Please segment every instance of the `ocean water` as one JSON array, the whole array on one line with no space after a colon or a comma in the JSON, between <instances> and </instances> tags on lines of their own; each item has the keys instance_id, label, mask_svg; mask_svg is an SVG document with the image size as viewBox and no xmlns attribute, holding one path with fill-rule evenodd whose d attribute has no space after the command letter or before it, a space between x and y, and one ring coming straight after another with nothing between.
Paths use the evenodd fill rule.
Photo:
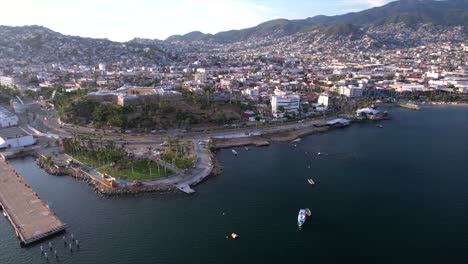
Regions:
<instances>
[{"instance_id":1,"label":"ocean water","mask_svg":"<svg viewBox=\"0 0 468 264\"><path fill-rule=\"evenodd\" d=\"M223 174L212 178L195 188L197 193L192 196L181 194L149 194L136 197L102 197L95 195L89 186L73 179L48 175L37 167L32 158L13 160L12 164L34 189L69 226L67 236L73 233L80 242L81 248L71 253L64 248L61 237L50 239L60 254L59 262L52 258L49 263L282 263L302 262L315 263L468 263L468 107L427 107L418 112L404 109L390 109L391 120L382 122L383 129L372 123L357 124L350 127L304 138L296 147L286 143L247 150L238 147L239 156L234 156L229 149L220 151L218 157L225 168ZM22 249L9 223L3 216L0 220L0 264L35 263L47 263L40 253L39 244ZM300 208L310 208L312 215L300 231L297 226L297 213ZM225 237L233 232L240 236L236 241ZM307 182L308 177L314 179L316 186L312 187Z\"/></svg>"}]
</instances>

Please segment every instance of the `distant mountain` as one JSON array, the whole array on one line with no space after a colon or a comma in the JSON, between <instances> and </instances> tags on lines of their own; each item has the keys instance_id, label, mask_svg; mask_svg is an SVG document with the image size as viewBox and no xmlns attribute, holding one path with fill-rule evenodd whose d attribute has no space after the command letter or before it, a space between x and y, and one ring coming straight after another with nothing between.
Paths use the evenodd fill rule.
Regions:
<instances>
[{"instance_id":1,"label":"distant mountain","mask_svg":"<svg viewBox=\"0 0 468 264\"><path fill-rule=\"evenodd\" d=\"M191 32L184 35L174 35L166 39L166 41L170 42L181 41L186 41L190 42L195 41L199 41L211 36L213 35L209 34L205 34L199 31L193 31L195 32Z\"/></svg>"},{"instance_id":2,"label":"distant mountain","mask_svg":"<svg viewBox=\"0 0 468 264\"><path fill-rule=\"evenodd\" d=\"M319 30L329 34L351 34L354 38L363 33L358 28L366 29L370 27L383 26L390 24L403 24L408 27L412 27L422 24L430 24L436 26L468 26L468 0L446 0L442 1L430 0L399 0L380 7L372 8L364 11L335 16L317 16L305 19L295 20L279 19L266 22L254 27L240 30L233 30L219 33L212 35L199 32L194 32L181 36L174 36L170 37L165 41L172 42L182 41L189 42L201 41L219 43L230 43L258 38L269 37L276 38L291 35L302 32L307 32L315 30Z\"/></svg>"},{"instance_id":3,"label":"distant mountain","mask_svg":"<svg viewBox=\"0 0 468 264\"><path fill-rule=\"evenodd\" d=\"M41 26L30 26L18 27L0 26L0 60L9 60L18 62L23 61L28 62L47 63L80 64L96 64L102 62L116 62L121 61L129 64L136 63L157 63L167 56L161 45L160 47L153 40L150 45L135 42L123 43L114 42L106 39L97 39L63 35Z\"/></svg>"},{"instance_id":4,"label":"distant mountain","mask_svg":"<svg viewBox=\"0 0 468 264\"><path fill-rule=\"evenodd\" d=\"M81 64L94 65L101 63L121 62L126 65L148 65L183 60L189 53L195 60L198 53L211 52L217 49L210 49L211 45L229 44L246 41L251 41L230 49L243 49L248 46L252 50L265 48L270 50L276 47L284 47L286 43L292 46L300 43L305 47L313 47L344 46L356 49L362 48L367 49L386 47L397 48L443 42L466 42L468 33L468 0L400 0L378 7L358 12L335 16L319 16L296 20L279 19L268 21L251 28L221 32L216 34L207 34L197 31L182 35L172 36L165 40L154 40L137 38L125 43L114 42L106 39L95 39L64 35L41 26L30 26L18 27L0 26L0 61L4 62L59 63L67 65Z\"/></svg>"}]
</instances>

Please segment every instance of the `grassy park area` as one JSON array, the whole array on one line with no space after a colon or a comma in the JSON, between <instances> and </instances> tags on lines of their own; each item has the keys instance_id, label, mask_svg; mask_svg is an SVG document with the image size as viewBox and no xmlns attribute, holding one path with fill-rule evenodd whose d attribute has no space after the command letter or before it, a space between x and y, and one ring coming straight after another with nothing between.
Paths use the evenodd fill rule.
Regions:
<instances>
[{"instance_id":1,"label":"grassy park area","mask_svg":"<svg viewBox=\"0 0 468 264\"><path fill-rule=\"evenodd\" d=\"M141 180L139 181L152 180L167 177L174 173L155 162L145 159L146 160L141 160L124 162L120 162L113 166L106 166L97 170L101 173L109 175L117 179L122 180Z\"/></svg>"}]
</instances>

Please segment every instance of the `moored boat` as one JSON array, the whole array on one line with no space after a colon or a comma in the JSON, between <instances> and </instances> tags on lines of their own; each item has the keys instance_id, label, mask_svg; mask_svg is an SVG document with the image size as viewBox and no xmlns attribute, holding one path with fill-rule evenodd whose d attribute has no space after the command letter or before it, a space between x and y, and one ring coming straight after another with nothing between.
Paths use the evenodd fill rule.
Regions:
<instances>
[{"instance_id":1,"label":"moored boat","mask_svg":"<svg viewBox=\"0 0 468 264\"><path fill-rule=\"evenodd\" d=\"M232 152L234 155L238 155L237 151L233 149L232 148Z\"/></svg>"},{"instance_id":2,"label":"moored boat","mask_svg":"<svg viewBox=\"0 0 468 264\"><path fill-rule=\"evenodd\" d=\"M420 110L420 107L417 105L413 103L407 103L405 104L399 104L399 106L405 108L415 110Z\"/></svg>"},{"instance_id":3,"label":"moored boat","mask_svg":"<svg viewBox=\"0 0 468 264\"><path fill-rule=\"evenodd\" d=\"M313 179L308 179L308 183L311 185L315 185L315 181L314 183Z\"/></svg>"},{"instance_id":4,"label":"moored boat","mask_svg":"<svg viewBox=\"0 0 468 264\"><path fill-rule=\"evenodd\" d=\"M305 222L307 217L311 215L311 211L307 208L305 209L300 209L298 216L298 226L301 227L302 227L302 226Z\"/></svg>"}]
</instances>

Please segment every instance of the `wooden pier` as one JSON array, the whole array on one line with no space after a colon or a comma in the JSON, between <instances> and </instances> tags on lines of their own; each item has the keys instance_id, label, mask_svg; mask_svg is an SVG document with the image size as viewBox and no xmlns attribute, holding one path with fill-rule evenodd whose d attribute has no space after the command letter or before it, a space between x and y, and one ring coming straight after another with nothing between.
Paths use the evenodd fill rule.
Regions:
<instances>
[{"instance_id":1,"label":"wooden pier","mask_svg":"<svg viewBox=\"0 0 468 264\"><path fill-rule=\"evenodd\" d=\"M21 245L28 245L37 241L61 232L65 231L66 226L39 197L6 161L0 159L0 208L13 227L17 236L21 241Z\"/></svg>"}]
</instances>

